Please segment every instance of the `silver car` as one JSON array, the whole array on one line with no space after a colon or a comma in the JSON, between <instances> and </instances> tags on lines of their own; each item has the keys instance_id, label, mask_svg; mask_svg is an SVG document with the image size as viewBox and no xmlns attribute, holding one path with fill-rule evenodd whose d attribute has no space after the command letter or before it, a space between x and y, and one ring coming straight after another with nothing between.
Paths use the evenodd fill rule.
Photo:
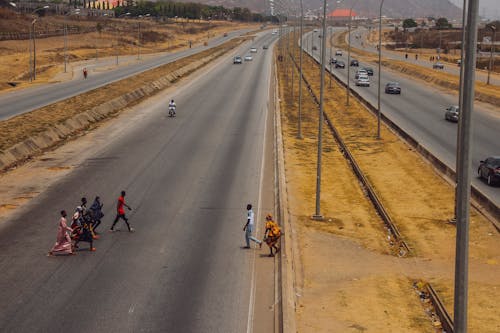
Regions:
<instances>
[{"instance_id":1,"label":"silver car","mask_svg":"<svg viewBox=\"0 0 500 333\"><path fill-rule=\"evenodd\" d=\"M445 116L445 120L451 121L454 122L458 122L459 116L459 107L457 106L450 106L446 109Z\"/></svg>"}]
</instances>

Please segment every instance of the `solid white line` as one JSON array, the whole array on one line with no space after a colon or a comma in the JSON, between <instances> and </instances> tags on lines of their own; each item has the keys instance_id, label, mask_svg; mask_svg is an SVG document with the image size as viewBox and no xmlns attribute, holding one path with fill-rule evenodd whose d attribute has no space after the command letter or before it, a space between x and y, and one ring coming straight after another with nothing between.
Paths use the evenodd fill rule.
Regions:
<instances>
[{"instance_id":1,"label":"solid white line","mask_svg":"<svg viewBox=\"0 0 500 333\"><path fill-rule=\"evenodd\" d=\"M267 127L268 113L269 111L266 107L266 111L264 114L265 119L264 124L264 132L262 144L262 155L260 175L259 186L259 191L257 207L257 217L254 222L255 228L255 235L259 234L258 233L258 229L259 223L256 223L260 216L260 210L262 199L262 193L264 177L265 155L265 148L267 131ZM248 319L247 324L247 333L253 333L253 324L254 312L256 283L255 278L255 273L256 251L253 251L252 262L252 268L251 285L249 307Z\"/></svg>"}]
</instances>

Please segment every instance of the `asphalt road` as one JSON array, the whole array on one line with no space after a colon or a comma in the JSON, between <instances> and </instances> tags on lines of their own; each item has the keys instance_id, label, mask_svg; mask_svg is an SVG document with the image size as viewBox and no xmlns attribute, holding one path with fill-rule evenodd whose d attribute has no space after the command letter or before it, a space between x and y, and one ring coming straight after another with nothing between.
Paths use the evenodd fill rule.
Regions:
<instances>
[{"instance_id":1,"label":"asphalt road","mask_svg":"<svg viewBox=\"0 0 500 333\"><path fill-rule=\"evenodd\" d=\"M248 30L229 32L227 37L220 37L210 40L209 46L199 46L173 53L163 53L153 57L144 57L143 61L127 65L121 65L114 70L98 73L91 73L87 80L75 80L52 84L46 84L12 92L0 94L0 120L4 120L20 114L28 112L56 102L97 88L105 85L137 74L160 66L199 52L209 48L214 47L246 32Z\"/></svg>"},{"instance_id":2,"label":"asphalt road","mask_svg":"<svg viewBox=\"0 0 500 333\"><path fill-rule=\"evenodd\" d=\"M382 86L381 103L381 109L383 113L444 162L453 169L455 169L457 124L444 120L445 107L452 105L458 105L458 96L444 92L430 85L425 85L419 81L383 68L381 82ZM500 117L498 111L498 106L490 106L476 102L474 107L473 122L473 139L472 162L473 184L477 187L498 205L500 205L500 186L490 187L482 180L475 177L480 160L493 155L500 155ZM376 64L359 63L374 68L374 76L370 77L371 87L356 87L354 80L357 67L350 67L351 86L373 105L377 105L377 89L378 76ZM385 84L391 81L400 82L402 89L402 95L389 95L384 93ZM343 81L347 83L347 69L342 69L332 66L334 74ZM315 59L320 59L320 41L317 32L312 40L317 49L314 53ZM347 64L347 51L343 51L343 56L334 56L335 48L332 49L332 56L342 60ZM311 47L311 32L304 42L304 47ZM327 60L329 56L329 49L327 49ZM355 58L351 53L351 59Z\"/></svg>"},{"instance_id":3,"label":"asphalt road","mask_svg":"<svg viewBox=\"0 0 500 333\"><path fill-rule=\"evenodd\" d=\"M273 52L262 50L262 44L270 42L273 37L268 34L254 42L259 49L252 62L234 66L229 54L221 65L209 70L186 88L178 90L156 102L137 106L136 120L123 127L123 132L113 135L100 132L99 153L86 159L71 172L35 199L20 213L0 226L0 332L252 332L272 332L274 314L269 309L274 307L274 260L265 257L266 251L240 249L244 244L242 227L246 218L245 206L249 202L254 203L258 223L262 223L261 217L274 208L273 195L272 118L267 105ZM95 242L96 252L86 252L86 243L76 256L51 258L44 256L55 240L59 210L64 208L71 212L84 194L91 200L96 193L100 195L105 205L101 239ZM114 217L115 200L122 189L127 191L126 200L134 209L128 214L135 233L128 232L121 221L115 233L106 233ZM175 97L178 107L178 117L167 118L165 106L169 97ZM243 56L251 46L247 44L241 48ZM267 271L258 273L262 264Z\"/></svg>"}]
</instances>

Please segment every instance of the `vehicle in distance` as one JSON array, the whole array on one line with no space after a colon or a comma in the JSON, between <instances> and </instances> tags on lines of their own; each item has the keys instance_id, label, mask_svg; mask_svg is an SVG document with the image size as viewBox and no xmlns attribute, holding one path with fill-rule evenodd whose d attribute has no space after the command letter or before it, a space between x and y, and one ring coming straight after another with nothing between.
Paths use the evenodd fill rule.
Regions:
<instances>
[{"instance_id":1,"label":"vehicle in distance","mask_svg":"<svg viewBox=\"0 0 500 333\"><path fill-rule=\"evenodd\" d=\"M223 37L227 37L228 35L228 33L226 31L223 35Z\"/></svg>"},{"instance_id":2,"label":"vehicle in distance","mask_svg":"<svg viewBox=\"0 0 500 333\"><path fill-rule=\"evenodd\" d=\"M242 60L241 56L235 56L233 59L233 64L242 64Z\"/></svg>"},{"instance_id":3,"label":"vehicle in distance","mask_svg":"<svg viewBox=\"0 0 500 333\"><path fill-rule=\"evenodd\" d=\"M385 93L390 94L401 94L401 88L398 82L388 82L385 87Z\"/></svg>"},{"instance_id":4,"label":"vehicle in distance","mask_svg":"<svg viewBox=\"0 0 500 333\"><path fill-rule=\"evenodd\" d=\"M273 30L272 33L272 35L276 35L277 34L277 30Z\"/></svg>"},{"instance_id":5,"label":"vehicle in distance","mask_svg":"<svg viewBox=\"0 0 500 333\"><path fill-rule=\"evenodd\" d=\"M313 32L318 32L318 29L314 29Z\"/></svg>"},{"instance_id":6,"label":"vehicle in distance","mask_svg":"<svg viewBox=\"0 0 500 333\"><path fill-rule=\"evenodd\" d=\"M336 50L335 55L338 56L342 56L342 50Z\"/></svg>"},{"instance_id":7,"label":"vehicle in distance","mask_svg":"<svg viewBox=\"0 0 500 333\"><path fill-rule=\"evenodd\" d=\"M350 66L357 67L359 66L359 61L355 59L352 59L350 63Z\"/></svg>"},{"instance_id":8,"label":"vehicle in distance","mask_svg":"<svg viewBox=\"0 0 500 333\"><path fill-rule=\"evenodd\" d=\"M335 68L345 68L345 64L344 62L339 60L335 65Z\"/></svg>"},{"instance_id":9,"label":"vehicle in distance","mask_svg":"<svg viewBox=\"0 0 500 333\"><path fill-rule=\"evenodd\" d=\"M481 161L478 170L478 177L486 179L488 185L492 185L495 183L500 182L500 156L491 156Z\"/></svg>"},{"instance_id":10,"label":"vehicle in distance","mask_svg":"<svg viewBox=\"0 0 500 333\"><path fill-rule=\"evenodd\" d=\"M312 48L312 50L317 50L317 46L315 45L313 45Z\"/></svg>"},{"instance_id":11,"label":"vehicle in distance","mask_svg":"<svg viewBox=\"0 0 500 333\"><path fill-rule=\"evenodd\" d=\"M446 120L454 122L458 122L459 114L459 107L457 106L448 106L450 107L446 108L445 117Z\"/></svg>"},{"instance_id":12,"label":"vehicle in distance","mask_svg":"<svg viewBox=\"0 0 500 333\"><path fill-rule=\"evenodd\" d=\"M444 64L440 62L437 62L433 64L433 69L444 69Z\"/></svg>"},{"instance_id":13,"label":"vehicle in distance","mask_svg":"<svg viewBox=\"0 0 500 333\"><path fill-rule=\"evenodd\" d=\"M257 48L256 47L252 47L250 50L251 53L257 53Z\"/></svg>"},{"instance_id":14,"label":"vehicle in distance","mask_svg":"<svg viewBox=\"0 0 500 333\"><path fill-rule=\"evenodd\" d=\"M253 59L254 58L250 55L246 55L244 58L245 61L252 61Z\"/></svg>"},{"instance_id":15,"label":"vehicle in distance","mask_svg":"<svg viewBox=\"0 0 500 333\"><path fill-rule=\"evenodd\" d=\"M357 79L361 76L364 76L368 77L368 73L363 69L359 69L356 73L355 75L355 79Z\"/></svg>"},{"instance_id":16,"label":"vehicle in distance","mask_svg":"<svg viewBox=\"0 0 500 333\"><path fill-rule=\"evenodd\" d=\"M264 46L263 44L263 49L268 49L268 45L266 43Z\"/></svg>"},{"instance_id":17,"label":"vehicle in distance","mask_svg":"<svg viewBox=\"0 0 500 333\"><path fill-rule=\"evenodd\" d=\"M369 87L370 85L370 83L368 75L360 75L355 81L356 86L360 86Z\"/></svg>"},{"instance_id":18,"label":"vehicle in distance","mask_svg":"<svg viewBox=\"0 0 500 333\"><path fill-rule=\"evenodd\" d=\"M372 68L370 67L364 67L363 69L367 72L368 76L373 76L374 74L374 72Z\"/></svg>"},{"instance_id":19,"label":"vehicle in distance","mask_svg":"<svg viewBox=\"0 0 500 333\"><path fill-rule=\"evenodd\" d=\"M336 64L338 61L338 59L336 58L331 58L330 60L330 64Z\"/></svg>"}]
</instances>

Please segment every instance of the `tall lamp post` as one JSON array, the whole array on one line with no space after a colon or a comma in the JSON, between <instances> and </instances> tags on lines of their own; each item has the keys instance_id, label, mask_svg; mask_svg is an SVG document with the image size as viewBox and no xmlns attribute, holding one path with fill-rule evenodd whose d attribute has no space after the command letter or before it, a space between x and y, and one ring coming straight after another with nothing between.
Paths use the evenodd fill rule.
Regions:
<instances>
[{"instance_id":1,"label":"tall lamp post","mask_svg":"<svg viewBox=\"0 0 500 333\"><path fill-rule=\"evenodd\" d=\"M351 58L350 60L351 48L351 37L352 17L352 11L358 0L356 0L350 8L349 14L348 33L348 58L347 67L348 65L347 74L347 81L346 94L347 96L346 105L349 106L350 94L350 64Z\"/></svg>"},{"instance_id":2,"label":"tall lamp post","mask_svg":"<svg viewBox=\"0 0 500 333\"><path fill-rule=\"evenodd\" d=\"M301 124L302 99L302 87L303 75L302 71L303 51L303 19L304 15L303 8L303 0L300 0L300 9L301 13L300 20L300 36L299 40L300 42L299 65L299 69L300 73L299 76L299 95L298 118L298 131L297 138L302 139Z\"/></svg>"},{"instance_id":3,"label":"tall lamp post","mask_svg":"<svg viewBox=\"0 0 500 333\"><path fill-rule=\"evenodd\" d=\"M65 14L64 31L64 73L68 72L67 71L68 55L68 32L67 17L72 14L71 11L69 13ZM80 11L80 9L75 9L74 14L76 14L78 15Z\"/></svg>"},{"instance_id":4,"label":"tall lamp post","mask_svg":"<svg viewBox=\"0 0 500 333\"><path fill-rule=\"evenodd\" d=\"M39 11L44 9L48 9L50 7L47 5L42 7L41 7L34 10L31 14L33 18L33 20L30 25L30 34L32 38L33 54L33 58L32 71L31 71L33 79L31 80L36 80L36 34L35 27L36 19L34 16L35 13ZM30 69L31 67L31 51L30 53ZM31 74L30 77L31 79Z\"/></svg>"},{"instance_id":5,"label":"tall lamp post","mask_svg":"<svg viewBox=\"0 0 500 333\"><path fill-rule=\"evenodd\" d=\"M377 139L381 138L380 128L381 116L381 101L380 103L381 95L381 50L382 28L382 9L384 1L385 0L381 0L379 11L379 30L378 53L378 84L377 107Z\"/></svg>"},{"instance_id":6,"label":"tall lamp post","mask_svg":"<svg viewBox=\"0 0 500 333\"><path fill-rule=\"evenodd\" d=\"M137 60L140 60L140 54L141 36L141 23L140 19L142 19L144 17L149 17L150 15L151 14L147 14L145 15L139 15L138 28L138 53Z\"/></svg>"},{"instance_id":7,"label":"tall lamp post","mask_svg":"<svg viewBox=\"0 0 500 333\"><path fill-rule=\"evenodd\" d=\"M491 71L493 70L494 58L493 56L495 51L496 51L495 45L496 33L496 26L492 24L492 25L487 26L492 30L492 39L491 43L490 56L488 72L487 81L487 85L491 84L490 83L490 79Z\"/></svg>"},{"instance_id":8,"label":"tall lamp post","mask_svg":"<svg viewBox=\"0 0 500 333\"><path fill-rule=\"evenodd\" d=\"M320 101L318 131L318 140L317 163L317 168L316 191L316 205L315 214L313 215L313 219L320 220L324 219L320 212L320 205L321 183L321 171L322 149L322 136L323 120L324 98L324 89L325 67L326 50L325 46L326 40L326 0L323 0L323 18L322 41L321 55L320 96Z\"/></svg>"}]
</instances>

